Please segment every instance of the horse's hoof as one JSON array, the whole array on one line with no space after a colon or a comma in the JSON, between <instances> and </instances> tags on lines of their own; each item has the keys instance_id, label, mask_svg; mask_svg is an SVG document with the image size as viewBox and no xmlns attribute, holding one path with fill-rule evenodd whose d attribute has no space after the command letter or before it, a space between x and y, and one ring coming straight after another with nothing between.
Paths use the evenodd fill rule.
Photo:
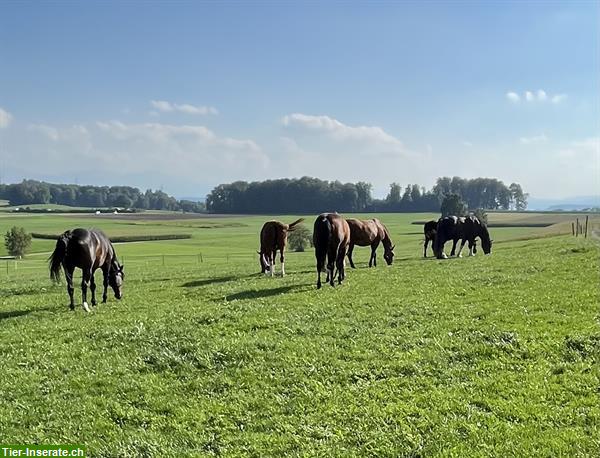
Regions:
<instances>
[{"instance_id":1,"label":"horse's hoof","mask_svg":"<svg viewBox=\"0 0 600 458\"><path fill-rule=\"evenodd\" d=\"M90 312L90 309L87 302L83 302L83 308L86 312Z\"/></svg>"},{"instance_id":2,"label":"horse's hoof","mask_svg":"<svg viewBox=\"0 0 600 458\"><path fill-rule=\"evenodd\" d=\"M457 257L458 258L462 258L463 257L462 254L458 254Z\"/></svg>"},{"instance_id":3,"label":"horse's hoof","mask_svg":"<svg viewBox=\"0 0 600 458\"><path fill-rule=\"evenodd\" d=\"M317 284L317 289L319 289L323 286L320 284L321 283Z\"/></svg>"},{"instance_id":4,"label":"horse's hoof","mask_svg":"<svg viewBox=\"0 0 600 458\"><path fill-rule=\"evenodd\" d=\"M444 253L442 253L441 258L442 259L448 259L448 256Z\"/></svg>"}]
</instances>

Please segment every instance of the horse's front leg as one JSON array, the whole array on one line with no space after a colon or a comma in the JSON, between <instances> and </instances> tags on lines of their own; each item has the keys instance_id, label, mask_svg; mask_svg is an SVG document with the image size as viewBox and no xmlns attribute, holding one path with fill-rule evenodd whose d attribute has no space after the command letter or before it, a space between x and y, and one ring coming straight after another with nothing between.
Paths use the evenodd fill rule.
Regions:
<instances>
[{"instance_id":1,"label":"horse's front leg","mask_svg":"<svg viewBox=\"0 0 600 458\"><path fill-rule=\"evenodd\" d=\"M453 244L450 256L455 256L456 248L458 241L458 239L454 239L453 242Z\"/></svg>"},{"instance_id":2,"label":"horse's front leg","mask_svg":"<svg viewBox=\"0 0 600 458\"><path fill-rule=\"evenodd\" d=\"M380 242L374 242L371 246L371 257L369 263L369 267L375 266L376 268L376 251L378 247L379 243Z\"/></svg>"},{"instance_id":3,"label":"horse's front leg","mask_svg":"<svg viewBox=\"0 0 600 458\"><path fill-rule=\"evenodd\" d=\"M95 293L96 289L95 279L94 276L94 272L92 271L90 279L90 287L92 298L92 306L96 307L95 306L97 305Z\"/></svg>"},{"instance_id":4,"label":"horse's front leg","mask_svg":"<svg viewBox=\"0 0 600 458\"><path fill-rule=\"evenodd\" d=\"M70 299L69 307L71 311L75 309L74 296L74 291L73 278L74 268L70 266L62 265L65 273L68 294Z\"/></svg>"},{"instance_id":5,"label":"horse's front leg","mask_svg":"<svg viewBox=\"0 0 600 458\"><path fill-rule=\"evenodd\" d=\"M476 252L476 244L475 240L469 240L469 256L474 256Z\"/></svg>"},{"instance_id":6,"label":"horse's front leg","mask_svg":"<svg viewBox=\"0 0 600 458\"><path fill-rule=\"evenodd\" d=\"M87 290L92 274L91 269L83 269L81 286L83 307L85 311L89 312L90 311L89 307L87 303Z\"/></svg>"},{"instance_id":7,"label":"horse's front leg","mask_svg":"<svg viewBox=\"0 0 600 458\"><path fill-rule=\"evenodd\" d=\"M102 303L106 303L107 301L107 294L109 283L109 275L108 268L106 267L102 267L103 279L103 288Z\"/></svg>"},{"instance_id":8,"label":"horse's front leg","mask_svg":"<svg viewBox=\"0 0 600 458\"><path fill-rule=\"evenodd\" d=\"M285 276L284 259L284 248L282 248L280 249L280 253L281 271L282 277Z\"/></svg>"},{"instance_id":9,"label":"horse's front leg","mask_svg":"<svg viewBox=\"0 0 600 458\"><path fill-rule=\"evenodd\" d=\"M349 261L351 268L355 269L355 265L352 259L354 244L350 244L347 256L348 256Z\"/></svg>"},{"instance_id":10,"label":"horse's front leg","mask_svg":"<svg viewBox=\"0 0 600 458\"><path fill-rule=\"evenodd\" d=\"M462 240L457 256L459 258L463 257L462 256L461 252L462 252L464 246L467 241L467 239L462 239ZM469 244L470 246L470 241Z\"/></svg>"},{"instance_id":11,"label":"horse's front leg","mask_svg":"<svg viewBox=\"0 0 600 458\"><path fill-rule=\"evenodd\" d=\"M424 248L423 257L425 258L428 256L426 255L428 244L429 244L429 240L426 236L424 244Z\"/></svg>"}]
</instances>

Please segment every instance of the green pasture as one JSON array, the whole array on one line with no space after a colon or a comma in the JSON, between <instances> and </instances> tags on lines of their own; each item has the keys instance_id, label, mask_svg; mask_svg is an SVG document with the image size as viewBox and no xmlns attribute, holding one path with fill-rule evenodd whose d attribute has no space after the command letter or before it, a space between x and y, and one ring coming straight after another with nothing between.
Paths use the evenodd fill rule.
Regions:
<instances>
[{"instance_id":1,"label":"green pasture","mask_svg":"<svg viewBox=\"0 0 600 458\"><path fill-rule=\"evenodd\" d=\"M0 261L0 436L5 443L86 444L90 456L371 456L384 457L453 456L597 456L600 445L599 361L600 355L598 245L594 238L575 238L555 228L508 227L492 229L493 255L449 260L422 259L422 229L410 222L434 218L434 214L381 214L396 244L396 263L386 267L380 254L378 268L367 269L368 248L355 249L356 270L348 269L346 283L338 287L315 290L316 275L313 251L287 254L285 278L258 275L258 233L265 216L158 220L7 214L0 216L0 234L15 224L34 232L57 233L76 226L99 227L110 235L190 233L193 239L120 244L115 247L126 266L125 298L117 302L111 294L108 302L87 315L80 306L70 313L64 284L51 284L45 261L54 243L35 240L31 254L21 261ZM279 220L292 222L297 216L279 216ZM313 214L305 222L312 227Z\"/></svg>"}]
</instances>

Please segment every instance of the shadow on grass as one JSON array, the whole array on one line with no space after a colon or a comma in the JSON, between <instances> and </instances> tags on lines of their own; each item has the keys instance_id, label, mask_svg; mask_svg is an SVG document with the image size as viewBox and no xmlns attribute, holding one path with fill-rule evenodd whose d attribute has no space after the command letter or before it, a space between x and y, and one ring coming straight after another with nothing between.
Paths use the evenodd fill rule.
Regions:
<instances>
[{"instance_id":1,"label":"shadow on grass","mask_svg":"<svg viewBox=\"0 0 600 458\"><path fill-rule=\"evenodd\" d=\"M211 284L222 283L237 280L242 277L238 276L231 275L229 276L217 277L191 281L181 284L182 287L190 288L211 285Z\"/></svg>"},{"instance_id":2,"label":"shadow on grass","mask_svg":"<svg viewBox=\"0 0 600 458\"><path fill-rule=\"evenodd\" d=\"M35 312L52 310L52 307L44 307L40 308L23 310L0 311L0 321L7 319L19 317L27 315L31 313L35 313Z\"/></svg>"},{"instance_id":3,"label":"shadow on grass","mask_svg":"<svg viewBox=\"0 0 600 458\"><path fill-rule=\"evenodd\" d=\"M227 301L251 299L255 299L275 296L285 294L310 290L312 285L303 284L301 285L295 285L283 286L275 288L260 290L251 290L243 291L226 296Z\"/></svg>"}]
</instances>

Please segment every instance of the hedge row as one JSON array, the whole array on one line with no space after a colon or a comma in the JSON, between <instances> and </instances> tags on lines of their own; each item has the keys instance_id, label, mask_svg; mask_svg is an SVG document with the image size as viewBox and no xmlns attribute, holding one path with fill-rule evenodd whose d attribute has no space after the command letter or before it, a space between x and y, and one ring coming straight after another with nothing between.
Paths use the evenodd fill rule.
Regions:
<instances>
[{"instance_id":1,"label":"hedge row","mask_svg":"<svg viewBox=\"0 0 600 458\"><path fill-rule=\"evenodd\" d=\"M119 236L109 237L112 243L118 243L135 242L144 241L174 240L181 239L188 239L192 238L192 234L160 234L158 235L133 235ZM31 233L32 237L38 239L57 240L60 235L38 233Z\"/></svg>"},{"instance_id":2,"label":"hedge row","mask_svg":"<svg viewBox=\"0 0 600 458\"><path fill-rule=\"evenodd\" d=\"M98 212L104 214L110 214L116 211L113 209L62 209L58 208L54 209L49 208L45 209L40 209L36 208L32 209L19 207L18 209L13 209L12 212L15 213L56 213L79 214L95 214ZM118 213L137 213L144 210L134 209L125 209L121 210L118 210Z\"/></svg>"}]
</instances>

